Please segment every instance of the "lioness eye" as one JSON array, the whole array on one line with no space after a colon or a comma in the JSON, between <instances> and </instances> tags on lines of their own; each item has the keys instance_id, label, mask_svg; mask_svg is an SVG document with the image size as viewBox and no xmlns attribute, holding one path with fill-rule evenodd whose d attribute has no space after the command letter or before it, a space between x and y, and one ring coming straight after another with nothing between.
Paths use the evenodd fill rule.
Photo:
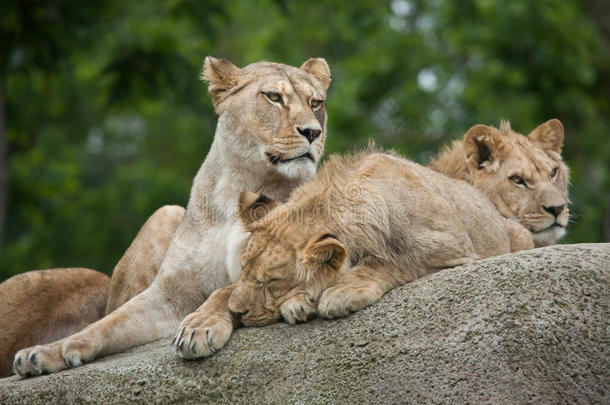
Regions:
<instances>
[{"instance_id":1,"label":"lioness eye","mask_svg":"<svg viewBox=\"0 0 610 405\"><path fill-rule=\"evenodd\" d=\"M311 107L313 110L317 110L322 106L323 102L323 100L318 100L312 99L310 103Z\"/></svg>"},{"instance_id":2,"label":"lioness eye","mask_svg":"<svg viewBox=\"0 0 610 405\"><path fill-rule=\"evenodd\" d=\"M284 104L282 96L278 93L268 92L265 93L265 95L269 100L275 103L278 103L282 105Z\"/></svg>"},{"instance_id":3,"label":"lioness eye","mask_svg":"<svg viewBox=\"0 0 610 405\"><path fill-rule=\"evenodd\" d=\"M551 178L555 178L558 172L558 167L556 167L551 171L550 176Z\"/></svg>"},{"instance_id":4,"label":"lioness eye","mask_svg":"<svg viewBox=\"0 0 610 405\"><path fill-rule=\"evenodd\" d=\"M513 175L509 177L509 180L518 185L521 185L525 186L525 183L521 176L515 175Z\"/></svg>"}]
</instances>

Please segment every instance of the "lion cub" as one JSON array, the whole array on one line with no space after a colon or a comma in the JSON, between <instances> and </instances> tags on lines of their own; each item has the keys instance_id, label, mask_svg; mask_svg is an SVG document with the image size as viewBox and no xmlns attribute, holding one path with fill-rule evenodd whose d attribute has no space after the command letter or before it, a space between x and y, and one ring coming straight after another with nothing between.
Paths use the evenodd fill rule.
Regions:
<instances>
[{"instance_id":1,"label":"lion cub","mask_svg":"<svg viewBox=\"0 0 610 405\"><path fill-rule=\"evenodd\" d=\"M374 302L390 289L439 270L465 264L481 258L507 253L516 249L533 247L532 235L519 225L503 217L483 193L466 182L453 179L394 154L368 151L357 155L345 157L334 155L326 162L314 180L295 189L287 203L277 206L268 198L251 193L242 193L239 200L241 220L250 234L241 257L242 274L238 282L213 294L201 309L215 322L207 328L195 332L208 336L203 346L188 333L180 332L176 338L177 344L197 353L207 355L223 346L235 325L260 326L278 321L282 317L290 323L305 319L314 312L329 318L340 317L363 308Z\"/></svg>"}]
</instances>

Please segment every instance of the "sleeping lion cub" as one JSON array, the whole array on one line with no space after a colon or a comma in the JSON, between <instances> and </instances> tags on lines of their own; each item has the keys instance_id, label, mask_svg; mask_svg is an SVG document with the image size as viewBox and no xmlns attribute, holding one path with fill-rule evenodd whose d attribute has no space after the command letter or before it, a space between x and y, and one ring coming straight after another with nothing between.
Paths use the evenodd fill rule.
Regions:
<instances>
[{"instance_id":1,"label":"sleeping lion cub","mask_svg":"<svg viewBox=\"0 0 610 405\"><path fill-rule=\"evenodd\" d=\"M157 273L153 272L153 281L143 281L145 290L128 301L103 318L75 334L50 344L31 347L16 354L13 366L14 372L22 376L39 375L77 366L101 356L171 335L186 315L196 310L214 290L236 281L240 274L227 271L226 249L234 232L238 197L241 190L248 189L265 193L282 202L293 189L313 177L323 151L326 132L326 92L330 84L330 72L325 59L309 59L299 68L268 62L254 63L240 69L227 60L207 57L204 64L204 79L208 81L214 107L219 116L213 143L205 160L195 177L187 207L183 217L180 208L174 214L182 219L166 251L152 256L163 259ZM146 267L148 245L138 247L135 243L132 257L141 257ZM199 328L204 320L190 317L182 323L191 328ZM192 341L206 342L207 335L190 335ZM138 276L137 272L121 278L127 284ZM120 304L125 297L118 294L112 305Z\"/></svg>"},{"instance_id":2,"label":"sleeping lion cub","mask_svg":"<svg viewBox=\"0 0 610 405\"><path fill-rule=\"evenodd\" d=\"M534 247L534 240L542 235L547 242L560 235L567 222L567 199L568 172L559 155L563 137L563 128L559 120L551 120L535 129L527 138L511 131L508 123L502 123L500 130L480 125L470 128L463 141L456 143L432 164L437 167L442 161L455 164L444 168L453 178L463 174L476 188L464 181L453 179L391 154L367 153L348 158L332 157L313 181L295 190L287 203L279 206L268 198L251 193L241 193L240 214L248 236L241 262L243 272L237 284L216 291L202 307L198 315L210 319L205 329L182 328L173 342L191 357L206 356L218 350L227 342L234 327L240 324L258 326L278 321L282 316L289 324L304 320L316 313L329 318L345 316L374 302L390 289L436 271L486 257ZM205 333L205 344L191 337Z\"/></svg>"}]
</instances>

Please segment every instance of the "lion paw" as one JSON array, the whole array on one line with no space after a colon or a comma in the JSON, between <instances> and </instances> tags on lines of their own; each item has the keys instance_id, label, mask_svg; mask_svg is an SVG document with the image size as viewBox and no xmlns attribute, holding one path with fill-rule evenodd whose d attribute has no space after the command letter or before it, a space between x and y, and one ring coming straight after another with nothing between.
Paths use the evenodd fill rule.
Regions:
<instances>
[{"instance_id":1,"label":"lion paw","mask_svg":"<svg viewBox=\"0 0 610 405\"><path fill-rule=\"evenodd\" d=\"M233 327L232 321L224 317L214 316L204 316L194 313L183 320L173 341L172 345L179 356L186 359L194 359L211 355L221 349L228 341L232 333Z\"/></svg>"},{"instance_id":2,"label":"lion paw","mask_svg":"<svg viewBox=\"0 0 610 405\"><path fill-rule=\"evenodd\" d=\"M80 366L86 362L92 360L95 356L94 350L89 342L81 342L75 339L63 340L44 345L40 345L24 349L16 353L13 364L13 372L23 377L28 377L58 372L67 368L72 368Z\"/></svg>"},{"instance_id":3,"label":"lion paw","mask_svg":"<svg viewBox=\"0 0 610 405\"><path fill-rule=\"evenodd\" d=\"M365 307L378 300L383 294L380 288L374 285L369 285L361 287L347 286L342 286L338 285L327 289L322 294L318 307L318 311L321 316L327 318L336 318L345 316L352 312L357 311Z\"/></svg>"},{"instance_id":4,"label":"lion paw","mask_svg":"<svg viewBox=\"0 0 610 405\"><path fill-rule=\"evenodd\" d=\"M279 309L285 321L290 324L294 324L298 321L306 321L311 316L317 314L317 309L315 300L311 296L303 294L305 295L298 295L291 298L282 303Z\"/></svg>"}]
</instances>

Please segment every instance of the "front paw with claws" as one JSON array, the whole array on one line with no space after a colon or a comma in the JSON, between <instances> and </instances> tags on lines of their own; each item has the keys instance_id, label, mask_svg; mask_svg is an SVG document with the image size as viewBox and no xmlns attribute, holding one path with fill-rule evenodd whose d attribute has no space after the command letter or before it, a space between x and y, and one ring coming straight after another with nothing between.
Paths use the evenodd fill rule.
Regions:
<instances>
[{"instance_id":1,"label":"front paw with claws","mask_svg":"<svg viewBox=\"0 0 610 405\"><path fill-rule=\"evenodd\" d=\"M299 294L283 302L279 308L284 320L290 324L294 324L298 321L305 321L317 313L317 303L312 297L306 294Z\"/></svg>"},{"instance_id":2,"label":"front paw with claws","mask_svg":"<svg viewBox=\"0 0 610 405\"><path fill-rule=\"evenodd\" d=\"M59 371L68 368L61 355L61 344L53 343L55 344L41 345L32 347L21 350L16 353L13 364L13 372L23 377L30 377Z\"/></svg>"},{"instance_id":3,"label":"front paw with claws","mask_svg":"<svg viewBox=\"0 0 610 405\"><path fill-rule=\"evenodd\" d=\"M232 333L233 327L232 320L226 316L222 316L202 314L195 312L185 318L181 324L175 337L172 343L174 349L179 356L186 359L195 359L211 355L221 349L228 341Z\"/></svg>"},{"instance_id":4,"label":"front paw with claws","mask_svg":"<svg viewBox=\"0 0 610 405\"><path fill-rule=\"evenodd\" d=\"M76 340L61 340L56 342L44 345L40 345L24 349L16 353L13 364L13 372L23 377L28 377L57 372L69 368L77 367L90 360L94 357L89 344L83 344Z\"/></svg>"}]
</instances>

